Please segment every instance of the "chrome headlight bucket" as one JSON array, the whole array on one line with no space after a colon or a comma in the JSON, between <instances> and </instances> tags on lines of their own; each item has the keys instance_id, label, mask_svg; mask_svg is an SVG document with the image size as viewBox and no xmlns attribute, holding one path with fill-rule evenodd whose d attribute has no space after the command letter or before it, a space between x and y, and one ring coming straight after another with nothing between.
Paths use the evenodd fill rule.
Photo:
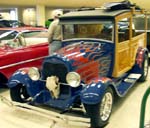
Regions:
<instances>
[{"instance_id":1,"label":"chrome headlight bucket","mask_svg":"<svg viewBox=\"0 0 150 128\"><path fill-rule=\"evenodd\" d=\"M41 79L40 78L40 74L38 68L34 67L31 67L28 72L29 77L34 81Z\"/></svg>"},{"instance_id":2,"label":"chrome headlight bucket","mask_svg":"<svg viewBox=\"0 0 150 128\"><path fill-rule=\"evenodd\" d=\"M66 80L68 84L72 87L78 87L80 84L81 79L79 74L75 72L69 72L66 77Z\"/></svg>"}]
</instances>

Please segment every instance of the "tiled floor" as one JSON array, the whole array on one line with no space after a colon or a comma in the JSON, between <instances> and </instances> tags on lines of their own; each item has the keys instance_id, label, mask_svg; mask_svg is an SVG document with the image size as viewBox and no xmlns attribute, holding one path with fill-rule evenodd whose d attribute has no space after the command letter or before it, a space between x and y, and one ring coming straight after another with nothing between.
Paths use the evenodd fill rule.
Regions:
<instances>
[{"instance_id":1,"label":"tiled floor","mask_svg":"<svg viewBox=\"0 0 150 128\"><path fill-rule=\"evenodd\" d=\"M150 76L148 81L144 83L140 83L136 84L136 86L132 88L124 98L119 98L114 105L112 116L111 115L110 121L107 127L105 128L139 128L140 117L141 101L144 94L148 86L150 86ZM146 121L149 121L150 119L150 97L149 95L148 102L148 103L146 107Z\"/></svg>"},{"instance_id":2,"label":"tiled floor","mask_svg":"<svg viewBox=\"0 0 150 128\"><path fill-rule=\"evenodd\" d=\"M140 113L141 101L144 94L146 90L150 84L150 75L149 73L147 81L143 83L138 83L130 90L126 96L122 98L118 98L114 104L113 110L109 123L106 127L107 128L139 128L140 117ZM28 114L24 112L16 110L14 111L13 109L6 106L0 102L0 127L3 128L30 128L28 127L37 128L82 128L80 127L74 127L63 124L64 125L57 123L54 126L52 120L49 119L45 117L35 115L34 113L28 113ZM146 121L150 121L150 98L149 96L146 112ZM5 96L9 98L9 90L5 89L7 90L0 90L0 94ZM81 127L84 128L86 127Z\"/></svg>"}]
</instances>

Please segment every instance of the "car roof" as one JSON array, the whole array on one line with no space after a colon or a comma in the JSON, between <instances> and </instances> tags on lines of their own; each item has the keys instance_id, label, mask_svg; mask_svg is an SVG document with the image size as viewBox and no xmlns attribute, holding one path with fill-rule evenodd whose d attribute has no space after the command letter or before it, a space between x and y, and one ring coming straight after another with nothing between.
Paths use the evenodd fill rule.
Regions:
<instances>
[{"instance_id":1,"label":"car roof","mask_svg":"<svg viewBox=\"0 0 150 128\"><path fill-rule=\"evenodd\" d=\"M126 12L130 12L131 11L130 9L120 10L114 10L112 11L104 9L94 9L92 10L87 10L79 11L75 11L67 13L60 17L60 21L66 20L81 19L89 18L100 19L114 19L116 16Z\"/></svg>"}]
</instances>

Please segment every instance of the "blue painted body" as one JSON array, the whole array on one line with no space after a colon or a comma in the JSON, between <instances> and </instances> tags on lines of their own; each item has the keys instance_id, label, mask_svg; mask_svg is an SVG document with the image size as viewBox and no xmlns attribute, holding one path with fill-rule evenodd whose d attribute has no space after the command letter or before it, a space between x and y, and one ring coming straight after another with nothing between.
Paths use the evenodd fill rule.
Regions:
<instances>
[{"instance_id":1,"label":"blue painted body","mask_svg":"<svg viewBox=\"0 0 150 128\"><path fill-rule=\"evenodd\" d=\"M100 102L104 94L107 87L109 86L120 96L124 96L127 92L134 84L138 80L133 78L129 83L125 81L129 74L134 73L141 73L141 69L138 64L135 64L134 68L130 71L122 76L118 78L112 78L112 74L114 62L113 57L114 59L114 46L112 42L108 42L99 40L73 40L71 41L63 42L63 47L57 53L50 56L45 59L42 66L41 73L41 79L37 81L33 81L29 78L28 74L28 68L21 69L15 72L9 80L8 86L11 88L16 86L20 83L25 86L29 95L33 98L32 102L44 104L48 105L65 110L70 108L78 101L82 103L91 104L96 104ZM68 85L61 85L60 95L58 99L53 99L49 91L46 87L45 81L47 76L56 75L59 77L61 82L65 83L65 77L66 73L71 71L75 71L79 73L81 77L82 81L80 87L74 88ZM54 73L53 70L57 70ZM59 68L57 67L62 66Z\"/></svg>"}]
</instances>

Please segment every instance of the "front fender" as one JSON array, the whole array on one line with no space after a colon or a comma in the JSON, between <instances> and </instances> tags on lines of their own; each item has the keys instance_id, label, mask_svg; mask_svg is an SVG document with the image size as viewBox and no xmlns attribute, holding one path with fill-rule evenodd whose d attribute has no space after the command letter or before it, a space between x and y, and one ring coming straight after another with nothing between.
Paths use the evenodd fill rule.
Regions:
<instances>
[{"instance_id":1,"label":"front fender","mask_svg":"<svg viewBox=\"0 0 150 128\"><path fill-rule=\"evenodd\" d=\"M100 81L102 80L94 82L93 82L90 84L89 84L82 90L81 95L81 99L82 103L89 104L96 104L100 102L105 92L105 91L109 85L110 85L111 81L110 79L107 79L107 81Z\"/></svg>"},{"instance_id":2,"label":"front fender","mask_svg":"<svg viewBox=\"0 0 150 128\"><path fill-rule=\"evenodd\" d=\"M41 100L39 97L44 93L46 93L49 99L49 96L46 91L45 88L45 82L39 80L37 81L33 81L29 78L28 73L28 69L30 68L22 68L24 69L20 69L13 74L10 78L8 82L8 87L11 88L12 88L18 85L19 84L23 84L26 88L28 93L31 97L35 97L37 95L41 95L36 97L38 97L38 103L40 99Z\"/></svg>"},{"instance_id":3,"label":"front fender","mask_svg":"<svg viewBox=\"0 0 150 128\"><path fill-rule=\"evenodd\" d=\"M28 77L27 73L29 68L25 68L17 70L9 79L8 82L8 87L10 88L14 87L19 84L21 83L26 85L29 81L30 80L32 80Z\"/></svg>"}]
</instances>

